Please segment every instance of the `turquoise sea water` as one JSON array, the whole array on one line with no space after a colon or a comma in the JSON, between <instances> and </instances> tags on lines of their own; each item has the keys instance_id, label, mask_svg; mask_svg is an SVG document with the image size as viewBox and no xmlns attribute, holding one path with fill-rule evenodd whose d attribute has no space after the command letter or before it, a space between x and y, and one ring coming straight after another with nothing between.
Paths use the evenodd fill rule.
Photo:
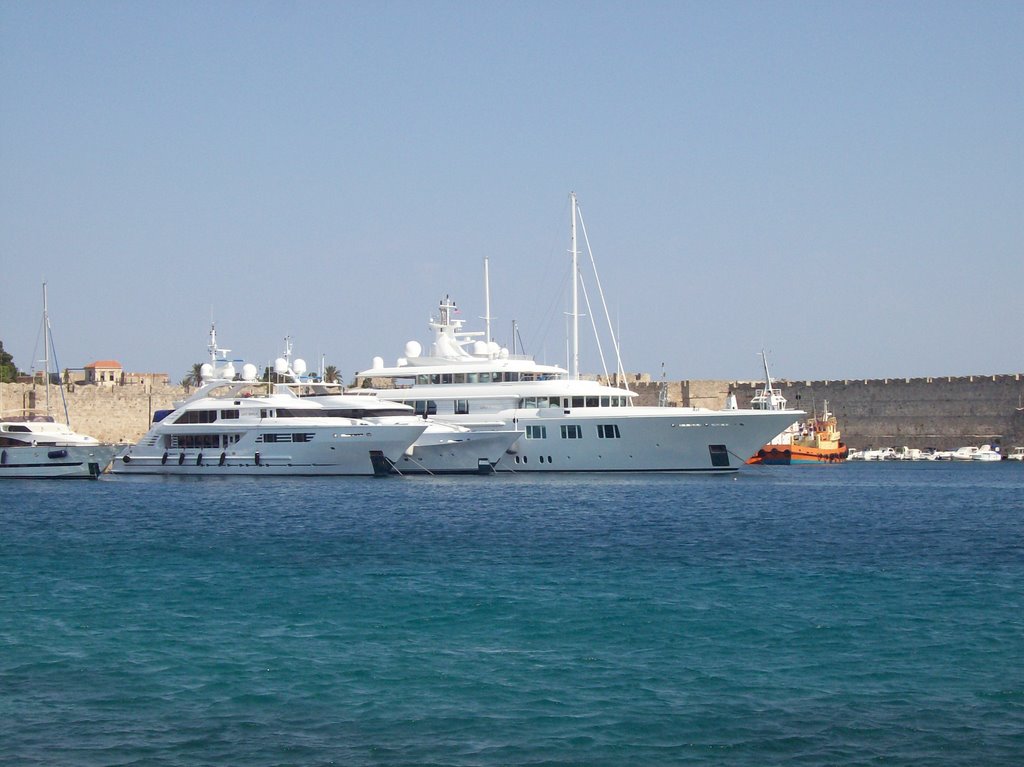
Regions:
<instances>
[{"instance_id":1,"label":"turquoise sea water","mask_svg":"<svg viewBox=\"0 0 1024 767\"><path fill-rule=\"evenodd\" d=\"M1024 757L1024 465L896 464L749 468L736 477L509 477L253 480L125 480L0 483L0 764L53 765L1021 765Z\"/></svg>"}]
</instances>

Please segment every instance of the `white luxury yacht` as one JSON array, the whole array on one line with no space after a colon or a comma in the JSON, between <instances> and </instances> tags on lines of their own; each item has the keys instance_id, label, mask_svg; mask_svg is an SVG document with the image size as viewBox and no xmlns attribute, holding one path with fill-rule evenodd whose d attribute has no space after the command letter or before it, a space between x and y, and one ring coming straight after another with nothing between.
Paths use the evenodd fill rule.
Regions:
<instances>
[{"instance_id":1,"label":"white luxury yacht","mask_svg":"<svg viewBox=\"0 0 1024 767\"><path fill-rule=\"evenodd\" d=\"M314 402L334 412L373 423L390 424L411 424L427 427L418 439L393 462L393 470L399 474L415 473L438 474L469 473L484 474L493 473L495 465L524 433L513 428L477 429L422 418L411 406L381 399L346 394L342 384L313 380L306 375L306 364L301 358L291 362L291 339L285 338L285 355L275 361L275 373L288 382L276 384L275 391L291 393L305 401Z\"/></svg>"},{"instance_id":2,"label":"white luxury yacht","mask_svg":"<svg viewBox=\"0 0 1024 767\"><path fill-rule=\"evenodd\" d=\"M396 423L371 422L345 410L326 407L319 402L302 398L288 388L257 382L255 365L244 364L240 381L225 349L217 348L215 330L211 328L210 361L202 366L202 385L194 394L171 410L156 411L150 431L136 444L126 449L113 461L112 474L221 475L364 475L391 473L393 465L427 428L426 422Z\"/></svg>"},{"instance_id":3,"label":"white luxury yacht","mask_svg":"<svg viewBox=\"0 0 1024 767\"><path fill-rule=\"evenodd\" d=\"M435 336L426 355L417 341L407 342L404 356L387 368L380 357L374 359L373 367L358 374L363 386L350 392L404 402L432 421L477 429L512 428L526 433L496 466L496 471L529 472L720 472L735 471L763 445L805 414L794 410L720 410L659 406L632 406L636 393L578 377L577 283L573 279L573 371L537 363L530 357L512 354L490 340L490 333L464 332L454 303L447 297L440 302L438 316L428 323ZM578 275L576 259L576 201L572 195L572 275Z\"/></svg>"},{"instance_id":4,"label":"white luxury yacht","mask_svg":"<svg viewBox=\"0 0 1024 767\"><path fill-rule=\"evenodd\" d=\"M55 421L50 404L50 350L52 341L48 313L46 283L43 287L43 332L45 352L44 370L45 390L45 409L41 412L14 411L6 416L0 406L0 478L22 479L33 478L96 479L106 469L117 449L116 445L100 443L96 438L73 431L68 424ZM69 422L66 401L64 407L65 421Z\"/></svg>"}]
</instances>

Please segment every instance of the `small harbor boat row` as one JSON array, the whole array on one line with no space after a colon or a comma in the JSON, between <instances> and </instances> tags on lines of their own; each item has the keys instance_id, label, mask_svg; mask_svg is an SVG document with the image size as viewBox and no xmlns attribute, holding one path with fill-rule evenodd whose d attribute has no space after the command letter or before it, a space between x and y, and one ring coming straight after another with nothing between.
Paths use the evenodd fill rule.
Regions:
<instances>
[{"instance_id":1,"label":"small harbor boat row","mask_svg":"<svg viewBox=\"0 0 1024 767\"><path fill-rule=\"evenodd\" d=\"M215 328L210 328L210 361L202 366L202 384L194 394L170 410L156 411L151 428L136 445L130 446L115 458L110 471L114 474L211 475L361 475L386 474L428 427L404 408L384 408L385 416L398 410L408 417L393 423L365 417L366 412L326 405L312 398L303 398L288 387L257 382L255 365L243 365L240 379L226 349L218 348Z\"/></svg>"},{"instance_id":2,"label":"small harbor boat row","mask_svg":"<svg viewBox=\"0 0 1024 767\"><path fill-rule=\"evenodd\" d=\"M430 422L476 430L512 429L525 432L495 467L497 472L535 473L576 472L735 472L756 449L805 414L801 411L715 410L703 408L635 405L636 392L579 377L577 279L572 280L571 369L536 362L531 356L515 354L492 340L489 327L489 288L485 290L485 311L488 327L483 331L465 331L454 302L447 296L439 302L438 313L427 324L434 337L426 350L416 341L406 342L403 356L389 367L377 356L370 368L356 374L361 385L349 391L355 395L405 403ZM576 240L576 199L572 196L572 275L578 275Z\"/></svg>"},{"instance_id":3,"label":"small harbor boat row","mask_svg":"<svg viewBox=\"0 0 1024 767\"><path fill-rule=\"evenodd\" d=\"M102 443L93 437L75 432L69 425L70 419L64 402L64 423L57 421L53 414L51 404L51 379L50 363L52 340L48 313L46 283L43 287L43 315L45 406L42 410L13 411L5 415L0 402L0 478L17 479L96 479L107 468L117 449L115 445ZM60 392L63 402L63 390L54 386Z\"/></svg>"},{"instance_id":4,"label":"small harbor boat row","mask_svg":"<svg viewBox=\"0 0 1024 767\"><path fill-rule=\"evenodd\" d=\"M816 413L808 419L791 423L786 429L760 448L746 463L752 464L783 465L843 462L847 458L849 451L847 446L842 442L837 420L829 410L826 400L823 414L819 417ZM787 403L780 389L774 388L764 352L765 387L751 399L751 407L764 411L785 411Z\"/></svg>"}]
</instances>

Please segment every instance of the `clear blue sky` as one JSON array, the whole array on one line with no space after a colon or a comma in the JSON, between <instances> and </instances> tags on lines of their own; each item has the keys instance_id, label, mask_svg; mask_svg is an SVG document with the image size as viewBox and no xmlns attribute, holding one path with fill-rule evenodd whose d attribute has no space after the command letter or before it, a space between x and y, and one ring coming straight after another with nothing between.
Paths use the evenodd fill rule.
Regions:
<instances>
[{"instance_id":1,"label":"clear blue sky","mask_svg":"<svg viewBox=\"0 0 1024 767\"><path fill-rule=\"evenodd\" d=\"M45 277L61 366L114 357L131 371L168 371L176 381L203 357L211 315L232 355L261 364L280 354L285 334L311 366L321 353L347 377L379 355L392 364L407 340L428 341L426 322L442 295L451 292L470 321L483 314L483 258L489 256L495 336L506 345L515 319L528 352L564 364L569 191L576 190L629 370L666 371L671 378L758 378L758 349L768 348L774 373L790 379L1020 373L1024 361L1024 2L667 2L663 3L475 2L6 2L0 6L0 337L23 370L33 364ZM582 342L583 369L598 370L592 342Z\"/></svg>"}]
</instances>

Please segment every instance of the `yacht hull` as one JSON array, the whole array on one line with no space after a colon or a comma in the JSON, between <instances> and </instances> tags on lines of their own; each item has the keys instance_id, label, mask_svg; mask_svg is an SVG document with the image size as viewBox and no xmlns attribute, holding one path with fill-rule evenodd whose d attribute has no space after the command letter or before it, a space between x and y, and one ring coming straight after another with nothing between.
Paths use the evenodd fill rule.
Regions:
<instances>
[{"instance_id":1,"label":"yacht hull","mask_svg":"<svg viewBox=\"0 0 1024 767\"><path fill-rule=\"evenodd\" d=\"M111 474L127 475L208 476L365 476L387 473L390 467L423 432L424 425L404 426L337 428L328 433L316 434L313 442L286 444L256 444L251 434L227 450L187 448L162 448L142 444L129 447L116 457L111 467Z\"/></svg>"},{"instance_id":2,"label":"yacht hull","mask_svg":"<svg viewBox=\"0 0 1024 767\"><path fill-rule=\"evenodd\" d=\"M494 466L497 472L682 472L715 473L734 472L744 465L747 457L793 422L792 412L769 412L748 410L706 411L682 408L632 407L622 408L543 409L531 412L519 410L510 420L527 434ZM466 420L460 425L472 425Z\"/></svg>"},{"instance_id":3,"label":"yacht hull","mask_svg":"<svg viewBox=\"0 0 1024 767\"><path fill-rule=\"evenodd\" d=\"M0 451L0 479L97 479L110 464L117 449L114 445L94 445L92 446L40 446L8 447Z\"/></svg>"}]
</instances>

